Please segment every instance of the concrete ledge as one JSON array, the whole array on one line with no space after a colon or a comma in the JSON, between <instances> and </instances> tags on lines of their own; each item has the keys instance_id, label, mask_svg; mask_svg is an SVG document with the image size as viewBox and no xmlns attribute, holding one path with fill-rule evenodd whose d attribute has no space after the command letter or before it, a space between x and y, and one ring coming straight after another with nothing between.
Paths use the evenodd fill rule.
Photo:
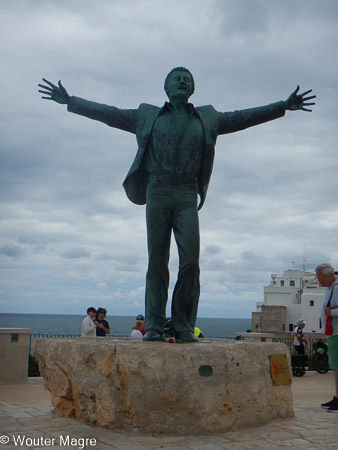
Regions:
<instances>
[{"instance_id":1,"label":"concrete ledge","mask_svg":"<svg viewBox=\"0 0 338 450\"><path fill-rule=\"evenodd\" d=\"M74 416L98 426L127 431L134 430L155 433L197 434L226 432L246 427L261 425L277 418L293 417L291 385L274 386L271 379L269 354L290 354L285 344L204 339L195 344L171 344L160 342L143 342L128 339L100 338L51 338L46 339L35 339L33 346L46 387L50 391L55 412L64 416Z\"/></svg>"}]
</instances>

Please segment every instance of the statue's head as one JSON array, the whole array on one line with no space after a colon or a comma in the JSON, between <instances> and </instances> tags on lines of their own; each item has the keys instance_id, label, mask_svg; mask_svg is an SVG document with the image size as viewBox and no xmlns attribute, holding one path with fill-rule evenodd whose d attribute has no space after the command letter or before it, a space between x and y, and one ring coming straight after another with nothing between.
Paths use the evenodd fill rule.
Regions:
<instances>
[{"instance_id":1,"label":"statue's head","mask_svg":"<svg viewBox=\"0 0 338 450\"><path fill-rule=\"evenodd\" d=\"M194 79L191 73L187 68L183 67L175 67L170 71L166 77L164 84L164 89L169 98L169 100L176 90L176 92L182 91L182 95L186 94L187 100L194 92L195 88L195 84Z\"/></svg>"}]
</instances>

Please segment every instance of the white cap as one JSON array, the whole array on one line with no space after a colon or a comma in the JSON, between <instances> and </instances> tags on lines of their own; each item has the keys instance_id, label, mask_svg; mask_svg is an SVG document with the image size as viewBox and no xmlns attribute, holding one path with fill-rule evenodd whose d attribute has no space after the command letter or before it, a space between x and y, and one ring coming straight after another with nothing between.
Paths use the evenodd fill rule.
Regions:
<instances>
[{"instance_id":1,"label":"white cap","mask_svg":"<svg viewBox=\"0 0 338 450\"><path fill-rule=\"evenodd\" d=\"M296 323L296 325L304 324L305 325L306 324L305 320L301 319L298 319Z\"/></svg>"}]
</instances>

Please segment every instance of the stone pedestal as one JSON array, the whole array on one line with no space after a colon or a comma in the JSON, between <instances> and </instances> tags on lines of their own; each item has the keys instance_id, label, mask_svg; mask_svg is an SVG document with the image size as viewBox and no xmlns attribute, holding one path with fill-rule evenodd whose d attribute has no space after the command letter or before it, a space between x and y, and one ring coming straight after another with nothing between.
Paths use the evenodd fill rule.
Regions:
<instances>
[{"instance_id":1,"label":"stone pedestal","mask_svg":"<svg viewBox=\"0 0 338 450\"><path fill-rule=\"evenodd\" d=\"M144 342L136 340L108 338L51 338L34 340L34 353L39 362L41 373L45 380L46 388L50 391L55 411L64 416L74 416L99 426L120 430L138 430L149 433L201 434L226 432L245 427L261 425L277 418L293 417L291 385L273 385L271 376L269 354L290 354L285 344L204 339L192 344L172 344L160 342Z\"/></svg>"}]
</instances>

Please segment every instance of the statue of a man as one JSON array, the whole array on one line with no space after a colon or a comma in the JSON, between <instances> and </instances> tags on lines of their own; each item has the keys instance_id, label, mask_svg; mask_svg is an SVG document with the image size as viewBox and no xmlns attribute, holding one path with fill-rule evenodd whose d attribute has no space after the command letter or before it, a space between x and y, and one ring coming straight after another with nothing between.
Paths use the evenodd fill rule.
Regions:
<instances>
[{"instance_id":1,"label":"statue of a man","mask_svg":"<svg viewBox=\"0 0 338 450\"><path fill-rule=\"evenodd\" d=\"M145 306L145 322L146 332L143 339L147 341L161 340L166 316L166 306L168 297L169 275L168 269L171 234L174 233L179 255L179 272L172 299L172 319L176 339L185 342L197 341L194 334L200 292L199 273L199 250L200 246L198 212L204 203L213 166L216 138L220 135L237 131L284 116L286 110L297 110L312 111L304 107L315 103L304 103L316 96L305 97L311 90L298 95L299 87L285 100L260 107L231 112L218 112L211 106L194 107L188 100L195 90L194 79L189 70L183 67L176 67L168 74L165 80L164 88L169 100L162 108L147 104L142 104L136 109L123 109L93 102L69 95L59 80L58 87L44 78L45 85L39 84L45 99L68 105L68 111L105 123L110 126L135 134L139 147L134 161L123 184L128 198L134 203L142 205L146 203L146 217L149 261L146 279ZM197 207L198 194L201 199Z\"/></svg>"}]
</instances>

